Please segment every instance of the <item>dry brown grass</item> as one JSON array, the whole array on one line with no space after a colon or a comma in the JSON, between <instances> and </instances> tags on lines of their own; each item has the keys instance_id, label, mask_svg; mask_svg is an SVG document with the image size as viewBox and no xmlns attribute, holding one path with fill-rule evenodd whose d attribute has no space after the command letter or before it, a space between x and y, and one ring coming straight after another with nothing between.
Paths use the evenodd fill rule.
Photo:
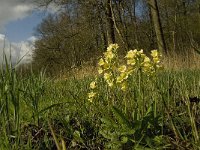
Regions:
<instances>
[{"instance_id":1,"label":"dry brown grass","mask_svg":"<svg viewBox=\"0 0 200 150\"><path fill-rule=\"evenodd\" d=\"M165 69L169 70L173 70L192 69L200 69L200 54L199 54L192 49L190 50L184 54L182 54L172 53L167 56L163 57L163 64ZM93 77L97 75L98 75L97 68L94 64L95 63L88 63L84 64L80 67L73 68L70 70L68 70L64 71L57 76L56 80L64 80L72 78L78 79L82 79L86 77Z\"/></svg>"},{"instance_id":2,"label":"dry brown grass","mask_svg":"<svg viewBox=\"0 0 200 150\"><path fill-rule=\"evenodd\" d=\"M176 70L189 69L200 69L200 54L199 54L192 49L190 50L189 50L184 54L180 54L172 53L168 55L168 56L163 59L163 63L165 68L168 69Z\"/></svg>"},{"instance_id":3,"label":"dry brown grass","mask_svg":"<svg viewBox=\"0 0 200 150\"><path fill-rule=\"evenodd\" d=\"M98 71L97 73L97 67L94 66L90 64L86 64L88 65L83 65L80 67L73 68L70 70L64 71L57 76L56 80L64 80L72 78L79 79L83 79L83 78L97 75Z\"/></svg>"}]
</instances>

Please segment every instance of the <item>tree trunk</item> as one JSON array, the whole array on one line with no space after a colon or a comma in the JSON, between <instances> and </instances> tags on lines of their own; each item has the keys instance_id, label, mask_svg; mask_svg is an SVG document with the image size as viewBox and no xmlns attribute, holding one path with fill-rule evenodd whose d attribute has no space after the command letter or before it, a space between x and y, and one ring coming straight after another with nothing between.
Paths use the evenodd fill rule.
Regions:
<instances>
[{"instance_id":1,"label":"tree trunk","mask_svg":"<svg viewBox=\"0 0 200 150\"><path fill-rule=\"evenodd\" d=\"M148 9L148 13L150 21L150 27L149 25L150 30L149 39L150 45L150 49L154 49L156 44L155 37L156 36L154 31L154 27L152 19L151 11L150 10L150 6Z\"/></svg>"},{"instance_id":2,"label":"tree trunk","mask_svg":"<svg viewBox=\"0 0 200 150\"><path fill-rule=\"evenodd\" d=\"M133 15L134 19L134 25L135 33L134 31L135 42L136 48L139 48L139 45L137 31L138 29L137 24L136 11L136 4L135 0L133 0L133 11L134 17Z\"/></svg>"},{"instance_id":3,"label":"tree trunk","mask_svg":"<svg viewBox=\"0 0 200 150\"><path fill-rule=\"evenodd\" d=\"M157 0L147 0L148 3L150 8L152 18L152 22L153 22L156 35L157 39L158 48L163 54L167 54L166 44L165 44L163 32L161 25L161 23L158 7Z\"/></svg>"},{"instance_id":4,"label":"tree trunk","mask_svg":"<svg viewBox=\"0 0 200 150\"><path fill-rule=\"evenodd\" d=\"M104 4L100 2L97 7L97 11L98 15L97 14L98 20L99 28L101 40L101 46L102 50L106 50L107 46L107 42L106 31L104 24L102 12L104 10L101 9L103 5Z\"/></svg>"},{"instance_id":5,"label":"tree trunk","mask_svg":"<svg viewBox=\"0 0 200 150\"><path fill-rule=\"evenodd\" d=\"M112 18L111 2L111 0L106 0L106 11L107 25L107 40L108 38L107 42L108 40L108 45L114 43L115 43L115 37L114 26L114 22Z\"/></svg>"},{"instance_id":6,"label":"tree trunk","mask_svg":"<svg viewBox=\"0 0 200 150\"><path fill-rule=\"evenodd\" d=\"M198 12L200 15L200 3L198 6Z\"/></svg>"}]
</instances>

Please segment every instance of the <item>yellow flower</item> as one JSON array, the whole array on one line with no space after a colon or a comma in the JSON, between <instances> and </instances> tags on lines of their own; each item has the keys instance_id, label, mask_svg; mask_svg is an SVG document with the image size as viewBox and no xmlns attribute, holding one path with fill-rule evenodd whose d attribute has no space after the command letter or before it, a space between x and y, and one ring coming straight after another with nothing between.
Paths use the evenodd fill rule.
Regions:
<instances>
[{"instance_id":1,"label":"yellow flower","mask_svg":"<svg viewBox=\"0 0 200 150\"><path fill-rule=\"evenodd\" d=\"M123 82L121 85L121 89L122 91L126 91L127 89L127 82Z\"/></svg>"},{"instance_id":2,"label":"yellow flower","mask_svg":"<svg viewBox=\"0 0 200 150\"><path fill-rule=\"evenodd\" d=\"M112 74L110 73L105 73L104 75L104 79L107 80L109 80L111 78Z\"/></svg>"},{"instance_id":3,"label":"yellow flower","mask_svg":"<svg viewBox=\"0 0 200 150\"><path fill-rule=\"evenodd\" d=\"M128 51L127 55L124 57L128 58L132 58L130 59L134 58L137 52L136 48L135 50L132 50Z\"/></svg>"},{"instance_id":4,"label":"yellow flower","mask_svg":"<svg viewBox=\"0 0 200 150\"><path fill-rule=\"evenodd\" d=\"M143 63L142 63L145 69L148 70L148 68L152 67L151 66L151 60L149 59L150 58L146 56L144 59Z\"/></svg>"},{"instance_id":5,"label":"yellow flower","mask_svg":"<svg viewBox=\"0 0 200 150\"><path fill-rule=\"evenodd\" d=\"M125 73L121 73L120 76L117 77L117 81L115 82L120 83L122 82L128 78L128 74L124 72Z\"/></svg>"},{"instance_id":6,"label":"yellow flower","mask_svg":"<svg viewBox=\"0 0 200 150\"><path fill-rule=\"evenodd\" d=\"M134 68L130 67L127 69L127 74L130 75L134 72Z\"/></svg>"},{"instance_id":7,"label":"yellow flower","mask_svg":"<svg viewBox=\"0 0 200 150\"><path fill-rule=\"evenodd\" d=\"M93 102L94 96L95 98L96 93L92 91L93 92L88 93L88 101Z\"/></svg>"},{"instance_id":8,"label":"yellow flower","mask_svg":"<svg viewBox=\"0 0 200 150\"><path fill-rule=\"evenodd\" d=\"M152 71L153 72L154 69L153 68L151 64L145 64L143 68L143 72L147 73L147 77L149 73L150 75Z\"/></svg>"},{"instance_id":9,"label":"yellow flower","mask_svg":"<svg viewBox=\"0 0 200 150\"><path fill-rule=\"evenodd\" d=\"M146 58L144 57L148 57L146 55L142 53L141 55L140 53L140 57L144 59Z\"/></svg>"},{"instance_id":10,"label":"yellow flower","mask_svg":"<svg viewBox=\"0 0 200 150\"><path fill-rule=\"evenodd\" d=\"M118 47L118 44L111 44L107 47L107 51L112 51L118 49L119 45Z\"/></svg>"},{"instance_id":11,"label":"yellow flower","mask_svg":"<svg viewBox=\"0 0 200 150\"><path fill-rule=\"evenodd\" d=\"M100 66L98 69L98 73L101 74L103 73L103 70Z\"/></svg>"},{"instance_id":12,"label":"yellow flower","mask_svg":"<svg viewBox=\"0 0 200 150\"><path fill-rule=\"evenodd\" d=\"M140 54L143 54L143 49L141 49L141 50L136 53Z\"/></svg>"},{"instance_id":13,"label":"yellow flower","mask_svg":"<svg viewBox=\"0 0 200 150\"><path fill-rule=\"evenodd\" d=\"M96 87L96 82L94 81L90 83L90 87L91 89L95 89Z\"/></svg>"},{"instance_id":14,"label":"yellow flower","mask_svg":"<svg viewBox=\"0 0 200 150\"><path fill-rule=\"evenodd\" d=\"M147 69L149 68L150 69L152 65L151 64L150 62L145 62L147 63L143 63L144 68Z\"/></svg>"},{"instance_id":15,"label":"yellow flower","mask_svg":"<svg viewBox=\"0 0 200 150\"><path fill-rule=\"evenodd\" d=\"M93 98L96 94L96 93L92 91L93 92L88 93L88 97L91 98Z\"/></svg>"},{"instance_id":16,"label":"yellow flower","mask_svg":"<svg viewBox=\"0 0 200 150\"><path fill-rule=\"evenodd\" d=\"M151 55L153 58L158 57L158 51L156 50L152 50L151 53Z\"/></svg>"},{"instance_id":17,"label":"yellow flower","mask_svg":"<svg viewBox=\"0 0 200 150\"><path fill-rule=\"evenodd\" d=\"M128 68L124 65L123 65L119 67L118 70L118 71L122 73L126 71L127 69Z\"/></svg>"},{"instance_id":18,"label":"yellow flower","mask_svg":"<svg viewBox=\"0 0 200 150\"><path fill-rule=\"evenodd\" d=\"M150 63L150 61L149 57L145 56L144 59L144 63Z\"/></svg>"},{"instance_id":19,"label":"yellow flower","mask_svg":"<svg viewBox=\"0 0 200 150\"><path fill-rule=\"evenodd\" d=\"M98 66L103 66L105 63L103 59L104 58L101 58L98 63L100 65Z\"/></svg>"},{"instance_id":20,"label":"yellow flower","mask_svg":"<svg viewBox=\"0 0 200 150\"><path fill-rule=\"evenodd\" d=\"M117 83L121 83L123 80L124 79L120 76L118 76L116 82Z\"/></svg>"},{"instance_id":21,"label":"yellow flower","mask_svg":"<svg viewBox=\"0 0 200 150\"><path fill-rule=\"evenodd\" d=\"M93 102L93 98L88 98L88 101L92 103Z\"/></svg>"},{"instance_id":22,"label":"yellow flower","mask_svg":"<svg viewBox=\"0 0 200 150\"><path fill-rule=\"evenodd\" d=\"M114 81L112 80L107 80L107 83L109 87L112 87L114 85Z\"/></svg>"},{"instance_id":23,"label":"yellow flower","mask_svg":"<svg viewBox=\"0 0 200 150\"><path fill-rule=\"evenodd\" d=\"M112 60L115 56L115 55L112 51L108 51L104 53L105 59L110 60Z\"/></svg>"},{"instance_id":24,"label":"yellow flower","mask_svg":"<svg viewBox=\"0 0 200 150\"><path fill-rule=\"evenodd\" d=\"M165 68L160 64L156 64L156 68L161 70Z\"/></svg>"},{"instance_id":25,"label":"yellow flower","mask_svg":"<svg viewBox=\"0 0 200 150\"><path fill-rule=\"evenodd\" d=\"M136 64L136 60L134 59L128 59L127 62L128 65L132 65L132 66Z\"/></svg>"},{"instance_id":26,"label":"yellow flower","mask_svg":"<svg viewBox=\"0 0 200 150\"><path fill-rule=\"evenodd\" d=\"M119 47L119 45L117 44L112 44L112 45L114 49L118 49Z\"/></svg>"},{"instance_id":27,"label":"yellow flower","mask_svg":"<svg viewBox=\"0 0 200 150\"><path fill-rule=\"evenodd\" d=\"M159 63L160 61L158 57L154 57L153 59L154 63Z\"/></svg>"}]
</instances>

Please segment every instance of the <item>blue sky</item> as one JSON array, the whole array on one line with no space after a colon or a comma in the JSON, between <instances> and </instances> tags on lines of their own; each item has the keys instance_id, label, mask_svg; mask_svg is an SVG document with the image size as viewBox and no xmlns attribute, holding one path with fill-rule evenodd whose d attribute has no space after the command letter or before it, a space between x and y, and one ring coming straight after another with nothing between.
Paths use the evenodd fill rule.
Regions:
<instances>
[{"instance_id":1,"label":"blue sky","mask_svg":"<svg viewBox=\"0 0 200 150\"><path fill-rule=\"evenodd\" d=\"M32 36L34 35L35 29L40 22L41 22L43 17L44 17L44 13L39 13L35 11L29 15L24 18L15 20L13 21L8 22L5 26L5 31L1 34L3 34L8 38L10 42L20 42L26 40Z\"/></svg>"},{"instance_id":2,"label":"blue sky","mask_svg":"<svg viewBox=\"0 0 200 150\"><path fill-rule=\"evenodd\" d=\"M33 36L35 31L35 29L45 16L44 10L40 9L40 11L34 8L38 7L33 4L33 0L0 0L0 54L0 64L2 63L3 59L3 53L7 54L8 55L12 55L12 62L16 62L18 60L23 57L25 61L23 62L31 61L34 47L34 42L36 38ZM48 7L48 12L54 12L58 9L53 5L49 8Z\"/></svg>"},{"instance_id":3,"label":"blue sky","mask_svg":"<svg viewBox=\"0 0 200 150\"><path fill-rule=\"evenodd\" d=\"M23 57L24 58L21 62L23 63L30 62L32 58L33 43L35 39L34 34L36 27L40 24L42 20L45 16L44 13L40 12L33 11L30 13L29 11L24 17L20 17L17 19L14 18L1 25L0 40L0 64L2 63L3 57L3 51L8 55L9 55L13 56L11 61L15 63ZM10 55L10 45L12 46L12 50Z\"/></svg>"}]
</instances>

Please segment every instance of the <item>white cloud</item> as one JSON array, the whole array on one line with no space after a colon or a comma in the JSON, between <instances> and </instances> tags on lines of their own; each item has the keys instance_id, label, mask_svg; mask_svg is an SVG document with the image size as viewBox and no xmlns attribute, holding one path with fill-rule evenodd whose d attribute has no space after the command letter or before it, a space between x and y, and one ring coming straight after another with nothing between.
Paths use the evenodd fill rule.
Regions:
<instances>
[{"instance_id":1,"label":"white cloud","mask_svg":"<svg viewBox=\"0 0 200 150\"><path fill-rule=\"evenodd\" d=\"M34 4L33 0L0 0L0 33L4 33L3 32L5 29L5 25L10 22L13 21L20 19L22 19L30 15L35 8L35 4ZM26 40L22 41L18 43L10 43L6 36L2 34L0 34L0 65L2 64L3 60L3 54L5 53L9 58L10 54L12 56L12 60L10 60L14 63L18 61L19 59L23 57L23 60L20 62L23 63L31 61L32 50L33 48L33 44L36 39L34 36L31 37ZM53 4L52 4L47 8L47 12L53 13L59 10L59 7ZM39 11L43 11L43 9L41 8L37 10Z\"/></svg>"},{"instance_id":2,"label":"white cloud","mask_svg":"<svg viewBox=\"0 0 200 150\"><path fill-rule=\"evenodd\" d=\"M47 9L47 12L51 13L55 13L63 10L62 9L64 10L65 9L53 3L50 3Z\"/></svg>"},{"instance_id":3,"label":"white cloud","mask_svg":"<svg viewBox=\"0 0 200 150\"><path fill-rule=\"evenodd\" d=\"M32 43L36 41L38 39L34 36L32 36L30 37L26 40L31 42L32 42Z\"/></svg>"},{"instance_id":4,"label":"white cloud","mask_svg":"<svg viewBox=\"0 0 200 150\"><path fill-rule=\"evenodd\" d=\"M19 43L17 43L19 52L19 58L21 59L20 63L24 63L31 62L32 60L32 55L34 47L33 42L31 41L23 41Z\"/></svg>"},{"instance_id":5,"label":"white cloud","mask_svg":"<svg viewBox=\"0 0 200 150\"><path fill-rule=\"evenodd\" d=\"M32 2L23 0L1 0L0 5L0 32L2 32L3 31L5 26L8 22L20 19L22 19L30 14L31 12L34 8L34 6Z\"/></svg>"},{"instance_id":6,"label":"white cloud","mask_svg":"<svg viewBox=\"0 0 200 150\"><path fill-rule=\"evenodd\" d=\"M25 41L22 41L18 43L10 43L8 39L6 39L5 35L1 34L0 35L0 64L4 63L6 62L2 60L5 58L2 58L6 55L7 58L9 59L11 55L11 62L13 63L17 63L20 59L20 63L26 63L31 61L32 59L32 51L34 47L34 41L37 39L33 36L29 38Z\"/></svg>"},{"instance_id":7,"label":"white cloud","mask_svg":"<svg viewBox=\"0 0 200 150\"><path fill-rule=\"evenodd\" d=\"M22 19L28 16L35 10L36 12L37 5L38 4L34 3L34 0L0 0L0 33L4 31L5 29L5 25L12 21L19 20L17 19ZM46 10L46 11L50 13L54 13L60 10L62 8L52 3L51 3ZM43 12L44 10L44 8L40 7L37 11L39 11Z\"/></svg>"},{"instance_id":8,"label":"white cloud","mask_svg":"<svg viewBox=\"0 0 200 150\"><path fill-rule=\"evenodd\" d=\"M0 40L4 40L5 39L5 35L1 34L0 35Z\"/></svg>"}]
</instances>

